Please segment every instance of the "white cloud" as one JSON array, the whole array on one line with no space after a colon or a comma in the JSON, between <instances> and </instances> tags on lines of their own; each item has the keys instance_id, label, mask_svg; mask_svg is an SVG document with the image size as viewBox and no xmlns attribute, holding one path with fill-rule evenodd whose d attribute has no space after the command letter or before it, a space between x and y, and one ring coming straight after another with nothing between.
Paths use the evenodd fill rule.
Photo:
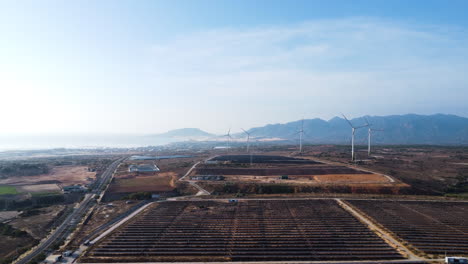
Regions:
<instances>
[{"instance_id":1,"label":"white cloud","mask_svg":"<svg viewBox=\"0 0 468 264\"><path fill-rule=\"evenodd\" d=\"M349 19L314 21L293 25L265 27L250 29L222 29L191 33L153 47L150 58L153 76L158 84L176 95L186 95L185 105L194 108L202 104L214 114L212 120L207 120L205 127L215 129L214 121L222 116L230 116L236 124L244 126L297 119L303 114L314 113L326 118L345 110L353 115L376 114L396 114L408 111L413 112L430 113L441 110L430 105L446 104L446 112L461 109L462 99L468 97L465 59L468 55L468 43L466 34L453 28L438 26L423 26L366 18ZM252 111L244 111L242 118L236 117L241 111L242 103L249 103ZM468 115L468 112L458 112L454 114ZM193 113L200 115L201 110Z\"/></svg>"},{"instance_id":2,"label":"white cloud","mask_svg":"<svg viewBox=\"0 0 468 264\"><path fill-rule=\"evenodd\" d=\"M110 48L113 61L89 55L85 47L78 47L76 57L67 57L67 53L51 54L49 50L38 49L41 60L17 61L16 56L21 56L7 49L5 53L12 54L10 62L0 61L0 87L3 99L0 109L5 114L0 128L2 132L32 131L109 132L123 133L127 132L150 133L183 127L197 127L219 133L232 126L233 130L309 117L329 118L342 112L352 116L368 114L382 115L412 112L427 114L437 112L444 112L468 116L468 110L465 105L468 98L468 78L466 74L468 51L468 37L464 31L453 27L421 25L369 18L310 21L299 24L265 26L252 28L221 28L189 33L147 47L146 57L135 51L143 49L141 42Z\"/></svg>"}]
</instances>

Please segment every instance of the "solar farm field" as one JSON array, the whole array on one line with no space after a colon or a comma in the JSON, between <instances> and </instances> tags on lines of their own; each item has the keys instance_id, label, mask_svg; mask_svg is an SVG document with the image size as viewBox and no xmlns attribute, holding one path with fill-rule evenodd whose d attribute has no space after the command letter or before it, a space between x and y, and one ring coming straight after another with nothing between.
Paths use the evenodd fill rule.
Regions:
<instances>
[{"instance_id":1,"label":"solar farm field","mask_svg":"<svg viewBox=\"0 0 468 264\"><path fill-rule=\"evenodd\" d=\"M280 156L258 155L225 155L223 156L218 156L210 160L211 164L202 165L197 168L197 173L203 175L214 175L218 174L223 175L243 175L266 176L293 175L315 175L338 174L367 174L372 175L372 173L357 170L342 166L332 166L308 159Z\"/></svg>"},{"instance_id":2,"label":"solar farm field","mask_svg":"<svg viewBox=\"0 0 468 264\"><path fill-rule=\"evenodd\" d=\"M436 255L452 254L464 255L468 255L468 202L443 202L409 201L377 201L351 200L350 203L379 223L388 230L400 238L406 241L415 248L427 254Z\"/></svg>"},{"instance_id":3,"label":"solar farm field","mask_svg":"<svg viewBox=\"0 0 468 264\"><path fill-rule=\"evenodd\" d=\"M309 193L314 192L335 193L390 193L395 194L404 193L409 186L388 176L359 169L355 167L334 163L325 163L302 157L295 157L271 155L221 155L210 159L200 164L189 174L192 180L201 181L199 185L212 193L218 194L235 193L253 194L284 193ZM213 180L209 177L218 177Z\"/></svg>"},{"instance_id":4,"label":"solar farm field","mask_svg":"<svg viewBox=\"0 0 468 264\"><path fill-rule=\"evenodd\" d=\"M221 201L180 201L162 202L92 247L79 262L143 262L147 261L164 262L202 262L225 261L286 261L371 260L395 260L405 258L340 206L335 200L246 200L232 203Z\"/></svg>"}]
</instances>

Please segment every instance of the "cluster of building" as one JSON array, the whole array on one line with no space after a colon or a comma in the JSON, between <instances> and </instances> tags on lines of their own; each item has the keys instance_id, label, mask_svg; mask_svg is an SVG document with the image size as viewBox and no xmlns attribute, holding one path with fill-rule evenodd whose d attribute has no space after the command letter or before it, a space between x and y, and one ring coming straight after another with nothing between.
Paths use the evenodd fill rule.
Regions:
<instances>
[{"instance_id":1,"label":"cluster of building","mask_svg":"<svg viewBox=\"0 0 468 264\"><path fill-rule=\"evenodd\" d=\"M161 170L154 164L142 164L138 165L132 164L134 165L130 165L128 169L129 172L157 172Z\"/></svg>"},{"instance_id":2,"label":"cluster of building","mask_svg":"<svg viewBox=\"0 0 468 264\"><path fill-rule=\"evenodd\" d=\"M65 193L72 193L81 192L85 192L89 189L87 187L80 185L70 185L68 186L64 186L62 187L62 191Z\"/></svg>"},{"instance_id":3,"label":"cluster of building","mask_svg":"<svg viewBox=\"0 0 468 264\"><path fill-rule=\"evenodd\" d=\"M199 175L195 176L191 176L190 179L193 180L201 180L218 181L222 181L226 178L224 176L218 175Z\"/></svg>"}]
</instances>

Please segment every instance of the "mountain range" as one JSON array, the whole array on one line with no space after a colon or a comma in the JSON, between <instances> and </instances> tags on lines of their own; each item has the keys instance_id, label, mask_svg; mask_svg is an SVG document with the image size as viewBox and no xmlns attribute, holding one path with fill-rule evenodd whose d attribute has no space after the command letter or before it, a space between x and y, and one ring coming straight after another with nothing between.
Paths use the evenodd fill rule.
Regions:
<instances>
[{"instance_id":1,"label":"mountain range","mask_svg":"<svg viewBox=\"0 0 468 264\"><path fill-rule=\"evenodd\" d=\"M355 127L364 126L369 123L371 128L377 131L372 131L372 138L373 142L381 144L468 144L468 118L452 115L441 114L429 115L408 114L406 115L376 116L367 116L351 119L350 121ZM303 121L304 137L304 141L312 143L346 143L350 141L351 137L351 127L344 118L335 117L327 121L320 119L308 119L291 122L283 124L274 124L253 128L247 131L254 137L269 138L280 138L288 140L297 140L299 137L298 132ZM356 144L367 143L368 127L364 127L356 130Z\"/></svg>"},{"instance_id":2,"label":"mountain range","mask_svg":"<svg viewBox=\"0 0 468 264\"><path fill-rule=\"evenodd\" d=\"M169 131L164 133L153 135L152 136L164 138L191 138L210 137L214 137L215 135L204 131L198 128L182 128L180 129L171 130Z\"/></svg>"},{"instance_id":3,"label":"mountain range","mask_svg":"<svg viewBox=\"0 0 468 264\"><path fill-rule=\"evenodd\" d=\"M369 123L371 128L377 130L372 132L372 141L377 144L429 144L468 145L468 118L453 115L443 114L425 115L407 114L405 115L375 116L365 116L352 119L350 121L355 127L366 125L366 119ZM248 130L254 140L275 139L279 141L293 141L297 142L299 138L298 132L303 124L304 134L304 142L320 144L338 144L349 143L351 138L351 127L345 119L340 117L335 117L327 121L318 118L301 120L280 124L270 124L260 127L252 128ZM209 141L216 138L218 141L223 138L198 129L189 128L170 131L159 136L193 139L204 141ZM368 127L364 127L356 130L356 144L367 144ZM238 141L246 136L242 133L239 133L231 135Z\"/></svg>"}]
</instances>

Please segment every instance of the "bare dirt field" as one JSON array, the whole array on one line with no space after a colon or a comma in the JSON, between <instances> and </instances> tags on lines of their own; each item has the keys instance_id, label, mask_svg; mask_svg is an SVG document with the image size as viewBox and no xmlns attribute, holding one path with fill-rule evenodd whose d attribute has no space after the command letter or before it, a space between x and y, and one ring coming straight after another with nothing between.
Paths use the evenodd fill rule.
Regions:
<instances>
[{"instance_id":1,"label":"bare dirt field","mask_svg":"<svg viewBox=\"0 0 468 264\"><path fill-rule=\"evenodd\" d=\"M0 222L6 221L12 219L16 217L19 213L18 211L0 211Z\"/></svg>"},{"instance_id":2,"label":"bare dirt field","mask_svg":"<svg viewBox=\"0 0 468 264\"><path fill-rule=\"evenodd\" d=\"M375 174L350 174L352 175L346 174L331 174L327 175L318 175L314 176L315 181L322 183L390 183L389 179L381 175Z\"/></svg>"},{"instance_id":3,"label":"bare dirt field","mask_svg":"<svg viewBox=\"0 0 468 264\"><path fill-rule=\"evenodd\" d=\"M177 187L176 180L183 176L189 168L196 162L202 160L204 156L198 157L162 159L163 160L140 161L130 160L123 163L118 168L113 180L108 189L106 195L111 200L122 198L122 194L127 194L139 192L166 193L166 194L174 192ZM158 172L129 172L128 169L131 164L154 164L161 170Z\"/></svg>"},{"instance_id":4,"label":"bare dirt field","mask_svg":"<svg viewBox=\"0 0 468 264\"><path fill-rule=\"evenodd\" d=\"M11 256L17 256L16 254L16 250L19 250L24 247L30 247L36 243L36 241L29 236L23 237L18 237L2 236L0 240L0 260L4 260Z\"/></svg>"},{"instance_id":5,"label":"bare dirt field","mask_svg":"<svg viewBox=\"0 0 468 264\"><path fill-rule=\"evenodd\" d=\"M278 176L263 176L241 175L230 175L225 177L225 181L234 182L244 182L267 183L274 183L291 184L295 183L300 184L334 184L338 183L342 184L351 183L359 184L372 183L376 184L381 183L390 183L389 179L381 175L375 174L330 174L328 175L289 175L287 179L282 179Z\"/></svg>"},{"instance_id":6,"label":"bare dirt field","mask_svg":"<svg viewBox=\"0 0 468 264\"><path fill-rule=\"evenodd\" d=\"M111 185L108 190L110 192L124 193L133 192L165 192L174 190L175 186L176 174L173 172L165 172L163 173L155 173L152 175L144 175L136 176L120 177L116 178Z\"/></svg>"},{"instance_id":7,"label":"bare dirt field","mask_svg":"<svg viewBox=\"0 0 468 264\"><path fill-rule=\"evenodd\" d=\"M19 217L10 222L11 225L16 228L28 232L32 236L37 239L41 239L46 236L54 221L63 211L67 207L64 205L55 205L53 206L37 209L40 210L40 214L24 217Z\"/></svg>"},{"instance_id":8,"label":"bare dirt field","mask_svg":"<svg viewBox=\"0 0 468 264\"><path fill-rule=\"evenodd\" d=\"M26 185L46 183L57 183L65 185L84 184L88 182L88 178L94 179L97 173L88 171L88 167L84 166L59 166L52 168L50 173L42 175L32 176L13 177L1 180L0 179L0 184L15 185Z\"/></svg>"},{"instance_id":9,"label":"bare dirt field","mask_svg":"<svg viewBox=\"0 0 468 264\"><path fill-rule=\"evenodd\" d=\"M356 146L357 152L358 166L362 168L368 169L388 175L395 179L411 185L413 194L436 195L464 195L468 197L468 159L468 147L438 146L375 146L372 151L371 157L368 157L362 146ZM349 163L350 157L350 148L347 146L307 146L304 154L323 161L328 161L344 163Z\"/></svg>"}]
</instances>

